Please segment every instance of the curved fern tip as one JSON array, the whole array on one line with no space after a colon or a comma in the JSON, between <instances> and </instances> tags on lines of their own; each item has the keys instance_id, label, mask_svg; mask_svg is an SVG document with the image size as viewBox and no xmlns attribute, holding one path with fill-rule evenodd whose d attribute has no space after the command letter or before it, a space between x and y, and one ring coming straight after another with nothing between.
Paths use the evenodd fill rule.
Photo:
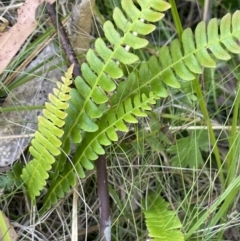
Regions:
<instances>
[{"instance_id":1,"label":"curved fern tip","mask_svg":"<svg viewBox=\"0 0 240 241\"><path fill-rule=\"evenodd\" d=\"M74 64L72 64L68 69L66 73L65 74L67 78L68 76L70 80L72 77L74 66Z\"/></svg>"}]
</instances>

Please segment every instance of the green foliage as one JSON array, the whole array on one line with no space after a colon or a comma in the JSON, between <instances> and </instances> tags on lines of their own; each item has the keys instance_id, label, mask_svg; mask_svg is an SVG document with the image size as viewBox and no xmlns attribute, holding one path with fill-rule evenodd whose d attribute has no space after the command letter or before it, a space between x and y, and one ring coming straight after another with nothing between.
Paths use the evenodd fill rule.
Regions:
<instances>
[{"instance_id":1,"label":"green foliage","mask_svg":"<svg viewBox=\"0 0 240 241\"><path fill-rule=\"evenodd\" d=\"M54 95L49 93L49 99L51 103L46 102L45 105L46 108L42 111L44 116L38 116L38 129L35 134L30 146L29 151L33 157L33 158L26 166L22 171L21 178L26 186L29 197L34 200L36 196L40 195L40 192L46 184L46 180L49 176L47 172L52 169L51 168L55 160L54 157L60 155L60 150L61 142L59 139L63 134L63 130L61 129L65 123L64 120L67 115L65 111L69 105L66 102L70 97L69 93L70 89L69 85L72 83L71 78L72 76L73 64L68 70L62 80L63 83L57 82L58 89L56 88L53 89Z\"/></svg>"},{"instance_id":2,"label":"green foliage","mask_svg":"<svg viewBox=\"0 0 240 241\"><path fill-rule=\"evenodd\" d=\"M22 173L23 166L24 165L18 162L13 165L10 171L9 169L6 174L1 174L0 177L0 189L7 190L12 190L14 186L14 190L16 190L16 188L18 188L22 186L22 181L20 178L21 173Z\"/></svg>"},{"instance_id":3,"label":"green foliage","mask_svg":"<svg viewBox=\"0 0 240 241\"><path fill-rule=\"evenodd\" d=\"M118 132L129 132L129 124L138 123L138 117L147 117L152 105L159 99L167 97L169 92L168 88L180 88L195 79L196 74L202 74L203 67L216 68L216 60L227 60L231 58L230 53L240 53L240 48L236 41L240 34L240 11L236 11L233 15L228 14L221 19L220 28L216 19L212 19L207 26L204 22L199 23L194 34L190 28L184 30L181 40L176 39L170 45L159 48L159 57L152 56L147 62L142 62L136 54L128 52L130 47L136 50L147 46L148 41L143 37L155 30L154 23L163 18L163 13L171 6L162 0L138 0L135 6L136 1L122 0L123 11L116 7L113 14L114 23L107 21L103 27L105 38L98 38L95 43L95 50L90 49L86 55L87 63L81 64L82 75L75 79L76 88L71 90L66 111L67 115L63 131L59 129L64 123L62 119L62 110L66 107L61 106L57 111L48 105L44 113L47 119L39 118L40 126L35 135L30 151L34 158L25 168L21 176L27 187L30 197L34 200L46 184L45 180L49 178L49 187L43 201L43 210L48 209L75 186L76 174L81 178L85 178L85 170L92 170L94 166L93 161L105 153L105 148L118 140ZM71 150L71 143L75 143L76 149L69 161L66 161ZM54 134L50 135L46 128L46 121L52 122L52 130ZM153 147L154 139L147 139L149 145ZM130 72L124 76L124 69ZM48 171L52 168L52 173L49 177ZM53 137L47 141L46 136ZM60 104L52 99L55 104ZM54 111L54 115L50 112Z\"/></svg>"},{"instance_id":4,"label":"green foliage","mask_svg":"<svg viewBox=\"0 0 240 241\"><path fill-rule=\"evenodd\" d=\"M144 212L143 210L145 217L146 221L146 225L149 232L148 236L152 238L151 240L156 241L183 241L184 237L181 231L179 230L182 226L182 225L179 219L174 211L168 209L169 204L162 198L160 197L156 197L153 195L149 195L146 202L147 202Z\"/></svg>"},{"instance_id":5,"label":"green foliage","mask_svg":"<svg viewBox=\"0 0 240 241\"><path fill-rule=\"evenodd\" d=\"M0 188L3 189L9 189L13 186L13 182L12 178L10 178L6 175L1 175L0 178Z\"/></svg>"},{"instance_id":6,"label":"green foliage","mask_svg":"<svg viewBox=\"0 0 240 241\"><path fill-rule=\"evenodd\" d=\"M8 222L6 221L8 221L3 212L0 209L0 226L1 240L5 241L9 241L14 240L11 238L11 234Z\"/></svg>"}]
</instances>

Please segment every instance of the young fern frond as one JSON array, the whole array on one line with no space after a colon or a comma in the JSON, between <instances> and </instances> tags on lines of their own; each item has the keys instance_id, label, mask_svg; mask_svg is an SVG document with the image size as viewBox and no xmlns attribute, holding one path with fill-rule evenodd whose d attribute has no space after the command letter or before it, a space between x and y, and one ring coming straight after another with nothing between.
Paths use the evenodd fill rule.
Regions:
<instances>
[{"instance_id":1,"label":"young fern frond","mask_svg":"<svg viewBox=\"0 0 240 241\"><path fill-rule=\"evenodd\" d=\"M138 61L138 56L130 52L124 47L129 46L135 49L143 48L148 44L147 40L136 35L146 35L154 31L155 26L149 22L156 22L164 17L163 12L170 8L170 4L160 0L137 0L140 8L136 7L132 0L123 0L122 5L125 15L119 8L115 8L113 14L114 24L110 21L105 22L103 26L104 34L110 46L106 44L102 38L98 38L95 43L95 52L90 48L86 55L87 63L83 63L81 67L82 73L82 77L77 78L75 82L77 89L70 92L71 98L69 102L69 107L67 110L68 116L66 119L66 124L64 129L63 144L63 152L54 168L56 172L62 171L66 158L66 154L70 153L70 139L75 143L80 143L82 140L82 132L96 132L99 127L96 123L96 119L100 118L104 112L100 106L105 104L109 99L109 97L116 88L115 81L123 76L123 72L118 63L126 65L132 64ZM144 20L149 21L144 24Z\"/></svg>"},{"instance_id":2,"label":"young fern frond","mask_svg":"<svg viewBox=\"0 0 240 241\"><path fill-rule=\"evenodd\" d=\"M60 139L63 134L62 128L65 124L64 120L68 114L64 111L69 107L67 102L70 98L69 91L70 93L70 87L69 87L72 82L71 77L72 79L73 64L65 74L65 77L62 77L62 83L57 81L57 88L53 88L54 95L49 93L49 99L51 103L46 102L45 105L46 108L43 111L43 116L38 116L38 128L31 143L29 150L33 158L26 166L22 171L21 178L26 186L29 196L33 201L40 193L40 192L46 184L46 180L48 177L48 171L52 168L52 164L56 161L54 157L60 155L60 149L61 143Z\"/></svg>"},{"instance_id":3,"label":"young fern frond","mask_svg":"<svg viewBox=\"0 0 240 241\"><path fill-rule=\"evenodd\" d=\"M147 63L140 64L139 74L133 73L128 81L120 83L116 94L111 99L111 105L118 104L119 100L123 100L129 96L139 92L145 91L149 88L155 94L160 97L165 97L169 94L165 87L168 86L175 88L180 88L181 86L178 80L186 81L190 81L194 79L196 74L203 74L203 67L214 68L216 67L216 60L229 60L231 57L230 53L240 54L240 47L237 42L240 38L240 28L239 24L240 18L240 11L236 11L232 16L228 13L222 18L219 27L217 19L211 19L206 28L205 22L200 22L197 26L194 35L190 28L183 31L181 42L177 39L170 44L170 47L166 46L159 49L159 58L153 56Z\"/></svg>"},{"instance_id":4,"label":"young fern frond","mask_svg":"<svg viewBox=\"0 0 240 241\"><path fill-rule=\"evenodd\" d=\"M75 185L75 169L81 179L85 177L85 173L84 169L89 170L93 169L93 165L92 161L96 160L99 155L103 155L105 152L103 147L111 145L111 143L118 140L118 136L117 131L128 132L127 123L137 123L138 121L135 117L145 117L148 115L144 112L152 109L151 108L150 105L155 104L155 95L150 93L148 97L144 94L128 98L125 102L119 103L119 105L112 108L104 115L103 115L101 119L96 122L99 127L97 132L93 133L87 132L83 140L78 147L72 159L72 162L66 162L63 171L61 172L61 176L52 182L49 189L44 198L44 205L43 209L46 210L60 198L64 196L64 193L70 191L71 187Z\"/></svg>"},{"instance_id":5,"label":"young fern frond","mask_svg":"<svg viewBox=\"0 0 240 241\"><path fill-rule=\"evenodd\" d=\"M179 219L176 215L174 211L168 210L168 208L169 204L162 198L158 197L157 198L152 195L148 195L148 207L143 211L145 216L146 225L149 232L148 236L152 238L151 240L154 241L183 241L184 237L180 230L179 230L182 226L182 225Z\"/></svg>"}]
</instances>

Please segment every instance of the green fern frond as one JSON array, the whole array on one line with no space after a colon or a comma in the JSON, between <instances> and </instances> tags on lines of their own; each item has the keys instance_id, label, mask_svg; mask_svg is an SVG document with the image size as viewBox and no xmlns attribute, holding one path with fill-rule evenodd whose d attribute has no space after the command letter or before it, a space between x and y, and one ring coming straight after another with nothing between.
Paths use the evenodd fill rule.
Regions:
<instances>
[{"instance_id":1,"label":"green fern frond","mask_svg":"<svg viewBox=\"0 0 240 241\"><path fill-rule=\"evenodd\" d=\"M182 225L179 219L176 215L175 212L168 209L169 204L162 198L158 197L154 197L154 195L149 195L147 199L148 199L147 203L148 207L143 211L145 216L146 224L149 234L148 234L152 241L183 241L184 237L181 231L179 230L182 226Z\"/></svg>"},{"instance_id":2,"label":"green fern frond","mask_svg":"<svg viewBox=\"0 0 240 241\"><path fill-rule=\"evenodd\" d=\"M82 77L76 78L75 83L77 90L72 90L70 94L71 98L69 102L69 107L67 110L68 115L66 119L66 124L64 129L63 144L63 152L59 158L59 160L54 167L55 171L59 172L63 169L66 158L66 154L70 153L70 139L75 143L80 143L82 140L82 132L96 132L99 127L96 123L96 119L100 118L103 113L104 104L109 100L109 96L116 88L115 81L123 76L123 72L118 63L126 65L132 64L138 61L138 56L129 52L127 46L137 49L145 47L149 42L145 39L136 35L146 35L154 31L155 26L149 22L157 22L164 17L163 12L170 8L170 4L160 0L137 0L140 8L136 7L132 0L123 0L122 5L125 15L119 8L115 8L113 14L114 24L110 21L106 22L103 27L105 37L111 45L109 46L104 42L102 38L98 38L95 43L95 51L90 49L86 54L87 63L83 63L81 67L82 73ZM148 21L147 23L144 23L144 19ZM118 29L113 25L115 24Z\"/></svg>"},{"instance_id":3,"label":"green fern frond","mask_svg":"<svg viewBox=\"0 0 240 241\"><path fill-rule=\"evenodd\" d=\"M240 11L237 11L232 15L228 13L222 19L219 26L217 19L212 19L206 27L205 22L201 22L197 25L194 35L190 28L183 31L181 42L177 39L170 44L170 47L166 46L162 47L159 51L159 58L153 57L146 63L141 64L141 66L138 72L132 74L128 81L120 83L116 94L111 99L111 106L116 104L120 101L135 93L145 91L148 89L152 91L159 97L166 97L168 93L166 86L177 88L181 87L179 80L190 81L194 79L196 74L203 74L203 67L212 68L216 68L216 60L229 60L231 57L230 53L240 54L240 47L237 42L240 38L240 28L239 24L240 18Z\"/></svg>"},{"instance_id":4,"label":"green fern frond","mask_svg":"<svg viewBox=\"0 0 240 241\"><path fill-rule=\"evenodd\" d=\"M65 122L64 121L67 115L65 111L68 106L67 102L70 98L69 94L72 75L73 65L72 65L65 74L65 77L62 77L62 83L57 81L57 88L53 88L54 95L49 93L49 99L51 103L45 103L45 107L46 107L43 111L43 116L38 116L38 129L35 134L30 146L29 151L33 157L33 158L26 166L22 171L21 178L26 186L30 198L34 200L36 196L40 195L40 192L46 184L46 180L48 177L48 171L51 169L52 165L55 161L54 157L60 155L60 149L61 143L60 139L63 134L62 128Z\"/></svg>"},{"instance_id":5,"label":"green fern frond","mask_svg":"<svg viewBox=\"0 0 240 241\"><path fill-rule=\"evenodd\" d=\"M159 11L166 11L170 6L169 4L158 0L138 0L141 10L138 9L131 0L122 0L122 6L129 19L126 18L124 14L119 8L115 8L113 15L114 22L118 29L116 29L111 21L107 21L103 26L105 36L111 45L109 48L102 38L98 38L95 43L95 52L90 48L86 55L87 63L83 63L81 68L82 72L82 77L78 77L75 82L78 92L72 90L69 112L69 116L66 121L69 128L68 132L74 142L78 144L81 140L81 131L91 132L95 132L98 128L94 120L102 115L102 112L98 110L98 105L105 103L109 100L108 94L116 89L115 80L122 77L123 73L116 60L125 65L134 63L138 60L138 56L127 51L125 47L127 45L135 49L143 48L148 44L147 40L136 35L146 35L152 32L156 27L150 23L144 23L140 20L146 20L150 22L157 22L165 15ZM79 133L76 137L76 131ZM74 119L74 122L70 121Z\"/></svg>"},{"instance_id":6,"label":"green fern frond","mask_svg":"<svg viewBox=\"0 0 240 241\"><path fill-rule=\"evenodd\" d=\"M52 182L48 191L45 196L44 201L44 209L47 209L53 204L60 198L64 196L65 192L69 192L75 184L75 171L77 171L79 177L84 179L85 173L84 169L88 170L92 170L94 168L93 161L97 159L99 155L103 155L105 152L103 147L111 145L111 143L118 140L118 136L117 131L128 132L128 127L125 123L138 123L137 117L146 117L147 115L145 112L151 109L150 105L155 104L155 96L151 92L148 97L144 94L127 99L125 102L120 103L118 107L111 108L97 123L99 127L98 131L94 133L87 133L75 152L71 162L66 162L63 171L61 172L61 176Z\"/></svg>"}]
</instances>

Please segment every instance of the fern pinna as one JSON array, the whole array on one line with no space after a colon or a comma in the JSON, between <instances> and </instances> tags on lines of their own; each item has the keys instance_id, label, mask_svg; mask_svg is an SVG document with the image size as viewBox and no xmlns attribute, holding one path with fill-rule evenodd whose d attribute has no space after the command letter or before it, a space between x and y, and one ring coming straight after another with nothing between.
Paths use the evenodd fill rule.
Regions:
<instances>
[{"instance_id":1,"label":"fern pinna","mask_svg":"<svg viewBox=\"0 0 240 241\"><path fill-rule=\"evenodd\" d=\"M65 123L64 120L67 115L65 111L67 109L68 105L67 101L69 100L70 96L69 94L72 75L73 65L72 65L65 74L65 77L62 77L62 82L56 82L58 88L53 88L54 95L49 93L49 99L51 103L45 102L45 108L43 111L43 116L38 116L38 129L35 134L30 146L29 151L33 157L33 158L22 171L21 178L26 186L29 197L34 200L36 196L38 196L43 188L46 184L46 180L48 177L48 171L51 170L53 164L55 160L55 156L58 156L60 153L60 149L61 143L60 139L64 132L63 132L62 128Z\"/></svg>"}]
</instances>

